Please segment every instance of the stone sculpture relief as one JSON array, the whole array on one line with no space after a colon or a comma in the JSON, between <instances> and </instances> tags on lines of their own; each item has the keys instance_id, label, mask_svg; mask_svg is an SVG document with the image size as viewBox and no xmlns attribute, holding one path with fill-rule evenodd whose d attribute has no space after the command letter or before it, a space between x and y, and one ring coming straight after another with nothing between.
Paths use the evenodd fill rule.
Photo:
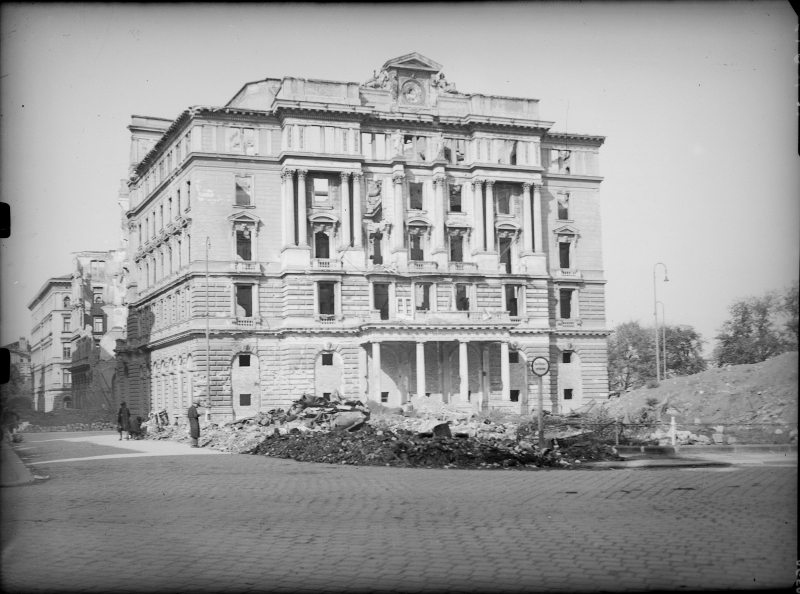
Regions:
<instances>
[{"instance_id":1,"label":"stone sculpture relief","mask_svg":"<svg viewBox=\"0 0 800 594\"><path fill-rule=\"evenodd\" d=\"M442 93L448 93L453 94L457 93L456 87L455 83L449 83L446 79L444 73L440 72L440 73L431 75L431 86L437 90Z\"/></svg>"}]
</instances>

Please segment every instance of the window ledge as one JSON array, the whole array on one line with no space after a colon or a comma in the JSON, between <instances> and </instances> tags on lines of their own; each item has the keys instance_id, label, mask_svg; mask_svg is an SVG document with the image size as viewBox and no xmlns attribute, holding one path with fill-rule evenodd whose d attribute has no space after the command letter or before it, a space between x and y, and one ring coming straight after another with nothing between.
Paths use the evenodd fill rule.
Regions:
<instances>
[{"instance_id":1,"label":"window ledge","mask_svg":"<svg viewBox=\"0 0 800 594\"><path fill-rule=\"evenodd\" d=\"M560 223L574 223L574 219L563 219L557 218L556 221Z\"/></svg>"},{"instance_id":2,"label":"window ledge","mask_svg":"<svg viewBox=\"0 0 800 594\"><path fill-rule=\"evenodd\" d=\"M236 208L249 209L255 208L255 205L247 205L234 204L232 205Z\"/></svg>"}]
</instances>

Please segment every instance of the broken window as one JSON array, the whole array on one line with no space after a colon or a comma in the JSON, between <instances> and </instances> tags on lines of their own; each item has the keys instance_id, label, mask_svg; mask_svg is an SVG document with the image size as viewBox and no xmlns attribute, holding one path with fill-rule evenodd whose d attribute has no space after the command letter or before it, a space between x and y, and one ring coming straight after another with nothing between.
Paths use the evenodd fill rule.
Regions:
<instances>
[{"instance_id":1,"label":"broken window","mask_svg":"<svg viewBox=\"0 0 800 594\"><path fill-rule=\"evenodd\" d=\"M510 400L513 402L519 402L520 390L516 389L512 389L511 391L510 389Z\"/></svg>"},{"instance_id":2,"label":"broken window","mask_svg":"<svg viewBox=\"0 0 800 594\"><path fill-rule=\"evenodd\" d=\"M510 145L509 164L513 165L517 165L517 148L518 144L517 141L509 141Z\"/></svg>"},{"instance_id":3,"label":"broken window","mask_svg":"<svg viewBox=\"0 0 800 594\"><path fill-rule=\"evenodd\" d=\"M70 308L71 306L71 300L69 296L65 296L63 299L63 307L66 308Z\"/></svg>"},{"instance_id":4,"label":"broken window","mask_svg":"<svg viewBox=\"0 0 800 594\"><path fill-rule=\"evenodd\" d=\"M373 309L380 311L380 320L389 320L389 284L385 283L375 283L373 287L373 294L374 298Z\"/></svg>"},{"instance_id":5,"label":"broken window","mask_svg":"<svg viewBox=\"0 0 800 594\"><path fill-rule=\"evenodd\" d=\"M519 315L519 300L521 289L520 285L505 285L504 289L505 297L505 307L511 317L515 317Z\"/></svg>"},{"instance_id":6,"label":"broken window","mask_svg":"<svg viewBox=\"0 0 800 594\"><path fill-rule=\"evenodd\" d=\"M103 301L103 288L101 287L93 287L93 303L102 303Z\"/></svg>"},{"instance_id":7,"label":"broken window","mask_svg":"<svg viewBox=\"0 0 800 594\"><path fill-rule=\"evenodd\" d=\"M239 367L249 367L250 365L250 355L239 355L238 359L239 363Z\"/></svg>"},{"instance_id":8,"label":"broken window","mask_svg":"<svg viewBox=\"0 0 800 594\"><path fill-rule=\"evenodd\" d=\"M462 197L461 192L462 186L460 185L451 184L449 187L449 210L452 212L462 212L462 207L461 199Z\"/></svg>"},{"instance_id":9,"label":"broken window","mask_svg":"<svg viewBox=\"0 0 800 594\"><path fill-rule=\"evenodd\" d=\"M244 150L245 154L250 155L255 155L255 129L251 128L243 128L243 138Z\"/></svg>"},{"instance_id":10,"label":"broken window","mask_svg":"<svg viewBox=\"0 0 800 594\"><path fill-rule=\"evenodd\" d=\"M455 297L456 309L459 311L469 311L470 307L469 294L469 285L465 284L455 284Z\"/></svg>"},{"instance_id":11,"label":"broken window","mask_svg":"<svg viewBox=\"0 0 800 594\"><path fill-rule=\"evenodd\" d=\"M424 261L423 239L421 234L414 234L409 236L409 256L410 260L415 261Z\"/></svg>"},{"instance_id":12,"label":"broken window","mask_svg":"<svg viewBox=\"0 0 800 594\"><path fill-rule=\"evenodd\" d=\"M559 261L561 269L570 269L570 243L560 242L559 245Z\"/></svg>"},{"instance_id":13,"label":"broken window","mask_svg":"<svg viewBox=\"0 0 800 594\"><path fill-rule=\"evenodd\" d=\"M105 266L105 262L101 260L92 260L90 263L91 276L96 278L101 276L104 274Z\"/></svg>"},{"instance_id":14,"label":"broken window","mask_svg":"<svg viewBox=\"0 0 800 594\"><path fill-rule=\"evenodd\" d=\"M559 194L557 199L558 207L558 220L569 220L569 206L570 194Z\"/></svg>"},{"instance_id":15,"label":"broken window","mask_svg":"<svg viewBox=\"0 0 800 594\"><path fill-rule=\"evenodd\" d=\"M236 175L235 178L235 204L238 206L249 206L253 204L252 197L253 180L251 176Z\"/></svg>"},{"instance_id":16,"label":"broken window","mask_svg":"<svg viewBox=\"0 0 800 594\"><path fill-rule=\"evenodd\" d=\"M323 231L319 231L314 234L314 257L318 259L326 259L330 258L330 239L327 233Z\"/></svg>"},{"instance_id":17,"label":"broken window","mask_svg":"<svg viewBox=\"0 0 800 594\"><path fill-rule=\"evenodd\" d=\"M504 268L506 273L511 274L512 270L511 263L511 247L512 239L507 237L502 237L498 239L499 262Z\"/></svg>"},{"instance_id":18,"label":"broken window","mask_svg":"<svg viewBox=\"0 0 800 594\"><path fill-rule=\"evenodd\" d=\"M248 318L252 317L253 291L253 287L250 285L236 285L236 318Z\"/></svg>"},{"instance_id":19,"label":"broken window","mask_svg":"<svg viewBox=\"0 0 800 594\"><path fill-rule=\"evenodd\" d=\"M413 136L409 135L405 135L403 138L403 155L407 158L411 159L413 156L414 143Z\"/></svg>"},{"instance_id":20,"label":"broken window","mask_svg":"<svg viewBox=\"0 0 800 594\"><path fill-rule=\"evenodd\" d=\"M318 289L319 306L318 314L332 316L336 314L335 302L335 282L318 282Z\"/></svg>"},{"instance_id":21,"label":"broken window","mask_svg":"<svg viewBox=\"0 0 800 594\"><path fill-rule=\"evenodd\" d=\"M430 310L431 284L429 283L416 283L415 288L415 302L417 311L426 311Z\"/></svg>"},{"instance_id":22,"label":"broken window","mask_svg":"<svg viewBox=\"0 0 800 594\"><path fill-rule=\"evenodd\" d=\"M463 236L459 235L451 235L449 239L450 243L450 262L463 262Z\"/></svg>"},{"instance_id":23,"label":"broken window","mask_svg":"<svg viewBox=\"0 0 800 594\"><path fill-rule=\"evenodd\" d=\"M409 209L414 210L423 210L423 184L420 182L409 182Z\"/></svg>"},{"instance_id":24,"label":"broken window","mask_svg":"<svg viewBox=\"0 0 800 594\"><path fill-rule=\"evenodd\" d=\"M567 364L571 363L572 356L572 352L563 352L562 355L562 363Z\"/></svg>"},{"instance_id":25,"label":"broken window","mask_svg":"<svg viewBox=\"0 0 800 594\"><path fill-rule=\"evenodd\" d=\"M251 406L251 394L240 394L239 397L239 406Z\"/></svg>"},{"instance_id":26,"label":"broken window","mask_svg":"<svg viewBox=\"0 0 800 594\"><path fill-rule=\"evenodd\" d=\"M321 358L321 364L324 366L333 366L333 353L322 353Z\"/></svg>"},{"instance_id":27,"label":"broken window","mask_svg":"<svg viewBox=\"0 0 800 594\"><path fill-rule=\"evenodd\" d=\"M313 180L313 201L314 205L319 205L328 204L329 200L329 181L325 178L315 178Z\"/></svg>"},{"instance_id":28,"label":"broken window","mask_svg":"<svg viewBox=\"0 0 800 594\"><path fill-rule=\"evenodd\" d=\"M519 363L519 353L515 351L509 351L509 362L510 364L514 364Z\"/></svg>"},{"instance_id":29,"label":"broken window","mask_svg":"<svg viewBox=\"0 0 800 594\"><path fill-rule=\"evenodd\" d=\"M250 261L252 257L252 253L251 236L252 232L249 228L245 227L236 230L236 249L237 257L245 261Z\"/></svg>"},{"instance_id":30,"label":"broken window","mask_svg":"<svg viewBox=\"0 0 800 594\"><path fill-rule=\"evenodd\" d=\"M564 400L572 400L573 398L573 389L565 389L563 390Z\"/></svg>"},{"instance_id":31,"label":"broken window","mask_svg":"<svg viewBox=\"0 0 800 594\"><path fill-rule=\"evenodd\" d=\"M572 316L572 301L573 289L559 289L560 317L563 319L570 319Z\"/></svg>"},{"instance_id":32,"label":"broken window","mask_svg":"<svg viewBox=\"0 0 800 594\"><path fill-rule=\"evenodd\" d=\"M374 264L381 264L383 263L381 247L382 234L378 233L373 233L375 234L370 234L371 258Z\"/></svg>"}]
</instances>

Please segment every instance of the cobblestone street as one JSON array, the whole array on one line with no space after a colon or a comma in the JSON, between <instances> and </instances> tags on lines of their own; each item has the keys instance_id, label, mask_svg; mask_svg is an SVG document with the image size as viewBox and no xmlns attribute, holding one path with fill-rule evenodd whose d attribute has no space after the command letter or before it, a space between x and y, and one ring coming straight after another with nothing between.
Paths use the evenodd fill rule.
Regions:
<instances>
[{"instance_id":1,"label":"cobblestone street","mask_svg":"<svg viewBox=\"0 0 800 594\"><path fill-rule=\"evenodd\" d=\"M49 479L2 490L2 586L4 591L162 592L315 591L619 591L788 587L793 583L796 547L796 464L766 463L713 468L569 471L445 471L318 465L253 456L217 454L168 443L188 455L169 455L178 450L156 452L151 442L123 442L119 451L111 442L117 434L61 434L28 435L14 449L35 472Z\"/></svg>"}]
</instances>

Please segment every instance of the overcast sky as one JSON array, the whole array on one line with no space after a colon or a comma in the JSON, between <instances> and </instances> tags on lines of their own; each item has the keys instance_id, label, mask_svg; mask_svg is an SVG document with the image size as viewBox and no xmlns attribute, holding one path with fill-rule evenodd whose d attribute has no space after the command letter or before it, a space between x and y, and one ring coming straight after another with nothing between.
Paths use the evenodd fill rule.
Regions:
<instances>
[{"instance_id":1,"label":"overcast sky","mask_svg":"<svg viewBox=\"0 0 800 594\"><path fill-rule=\"evenodd\" d=\"M131 114L174 118L189 105L223 105L248 81L287 76L363 82L388 59L416 51L444 65L446 76L463 92L538 98L542 119L555 121L554 130L607 136L600 158L603 241L609 328L632 319L652 323L654 264L667 264L670 282L659 282L659 297L665 304L668 323L693 324L711 344L732 299L782 288L798 277L800 262L800 165L797 153L797 20L787 2L596 3L398 5L71 5L2 6L0 64L2 199L12 206L12 238L3 241L0 256L0 345L32 333L28 303L48 278L71 272L71 251L112 249L120 246L118 188L127 171Z\"/></svg>"}]
</instances>

